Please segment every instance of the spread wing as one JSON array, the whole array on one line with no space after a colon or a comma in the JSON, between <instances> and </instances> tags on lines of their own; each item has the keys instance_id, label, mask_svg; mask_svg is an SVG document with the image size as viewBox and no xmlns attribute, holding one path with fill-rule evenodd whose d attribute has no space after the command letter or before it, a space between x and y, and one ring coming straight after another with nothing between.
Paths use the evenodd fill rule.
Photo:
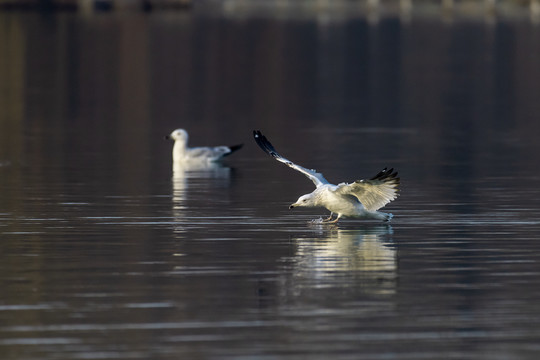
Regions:
<instances>
[{"instance_id":1,"label":"spread wing","mask_svg":"<svg viewBox=\"0 0 540 360\"><path fill-rule=\"evenodd\" d=\"M306 176L318 187L325 184L328 184L328 181L319 173L314 170L310 170L298 165L283 157L278 153L273 146L263 134L259 131L255 129L254 134L255 140L260 147L264 151L278 161L283 163L297 171L301 172Z\"/></svg>"},{"instance_id":2,"label":"spread wing","mask_svg":"<svg viewBox=\"0 0 540 360\"><path fill-rule=\"evenodd\" d=\"M335 190L336 193L344 195L353 195L362 203L367 210L371 211L375 211L381 208L390 202L397 198L400 184L400 178L397 177L398 173L392 169L388 170L385 168L372 178L368 180L358 180L351 184L342 183L337 186Z\"/></svg>"}]
</instances>

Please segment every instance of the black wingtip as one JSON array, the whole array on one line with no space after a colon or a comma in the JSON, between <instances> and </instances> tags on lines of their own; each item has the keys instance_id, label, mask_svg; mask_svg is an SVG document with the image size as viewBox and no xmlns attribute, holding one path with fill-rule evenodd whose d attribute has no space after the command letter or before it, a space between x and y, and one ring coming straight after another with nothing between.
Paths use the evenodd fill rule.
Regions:
<instances>
[{"instance_id":1,"label":"black wingtip","mask_svg":"<svg viewBox=\"0 0 540 360\"><path fill-rule=\"evenodd\" d=\"M227 147L230 151L227 153L222 156L224 157L228 156L232 154L243 147L244 144L236 144L238 145L227 146Z\"/></svg>"},{"instance_id":2,"label":"black wingtip","mask_svg":"<svg viewBox=\"0 0 540 360\"><path fill-rule=\"evenodd\" d=\"M264 135L258 130L254 130L253 132L254 138L258 145L264 148L266 143L268 143L268 141Z\"/></svg>"},{"instance_id":3,"label":"black wingtip","mask_svg":"<svg viewBox=\"0 0 540 360\"><path fill-rule=\"evenodd\" d=\"M278 156L273 146L263 134L258 130L254 130L253 133L255 141L264 152L273 157L274 157Z\"/></svg>"},{"instance_id":4,"label":"black wingtip","mask_svg":"<svg viewBox=\"0 0 540 360\"><path fill-rule=\"evenodd\" d=\"M242 148L244 144L237 144L235 145L229 146L230 151L229 155L230 154Z\"/></svg>"},{"instance_id":5,"label":"black wingtip","mask_svg":"<svg viewBox=\"0 0 540 360\"><path fill-rule=\"evenodd\" d=\"M394 168L390 168L390 169L385 168L382 170L376 175L372 178L369 180L376 180L388 182L393 182L396 186L400 185L400 179L398 176L398 172L393 170L395 169Z\"/></svg>"}]
</instances>

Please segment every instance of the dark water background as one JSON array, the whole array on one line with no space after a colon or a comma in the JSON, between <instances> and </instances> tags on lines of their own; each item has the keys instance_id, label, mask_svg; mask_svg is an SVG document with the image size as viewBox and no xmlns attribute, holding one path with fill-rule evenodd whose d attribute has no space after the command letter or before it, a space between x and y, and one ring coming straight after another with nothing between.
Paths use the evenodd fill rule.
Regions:
<instances>
[{"instance_id":1,"label":"dark water background","mask_svg":"<svg viewBox=\"0 0 540 360\"><path fill-rule=\"evenodd\" d=\"M194 11L175 13L106 13L87 16L76 14L0 13L0 358L11 359L537 359L540 353L540 63L540 27L524 19L455 19L448 23L436 17L418 17L406 22L387 16L374 23L361 16L232 16ZM402 196L385 208L396 216L390 225L347 219L334 228L310 225L308 221L327 214L321 210L288 210L287 205L312 189L311 181L268 158L253 142L251 130L261 128L283 154L302 165L322 171L330 181L341 182L370 177L385 166L398 168L402 179ZM162 137L178 126L189 130L192 145L246 144L223 165L200 171L172 171L171 147Z\"/></svg>"}]
</instances>

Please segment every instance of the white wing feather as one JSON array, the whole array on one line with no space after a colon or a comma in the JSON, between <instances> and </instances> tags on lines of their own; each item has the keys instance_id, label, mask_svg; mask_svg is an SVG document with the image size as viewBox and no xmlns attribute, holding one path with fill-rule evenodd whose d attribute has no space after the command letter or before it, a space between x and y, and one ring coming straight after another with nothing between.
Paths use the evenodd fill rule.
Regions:
<instances>
[{"instance_id":1,"label":"white wing feather","mask_svg":"<svg viewBox=\"0 0 540 360\"><path fill-rule=\"evenodd\" d=\"M400 183L400 179L397 172L393 172L393 169L388 170L385 168L374 177L368 180L358 180L351 184L343 183L338 185L335 190L336 193L344 195L353 195L361 202L368 211L375 211L381 208L398 197L398 187Z\"/></svg>"},{"instance_id":2,"label":"white wing feather","mask_svg":"<svg viewBox=\"0 0 540 360\"><path fill-rule=\"evenodd\" d=\"M257 143L261 148L264 151L275 159L285 164L293 169L302 173L306 176L318 187L325 184L329 183L324 177L321 173L319 173L314 170L307 169L294 163L280 155L273 146L263 134L259 131L254 131L254 137Z\"/></svg>"}]
</instances>

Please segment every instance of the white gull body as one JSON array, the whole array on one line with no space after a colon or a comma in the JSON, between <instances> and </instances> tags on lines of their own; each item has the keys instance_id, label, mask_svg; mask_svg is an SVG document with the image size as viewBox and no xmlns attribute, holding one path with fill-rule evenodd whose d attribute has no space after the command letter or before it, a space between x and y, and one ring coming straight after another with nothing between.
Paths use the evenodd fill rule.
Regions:
<instances>
[{"instance_id":1,"label":"white gull body","mask_svg":"<svg viewBox=\"0 0 540 360\"><path fill-rule=\"evenodd\" d=\"M298 200L289 207L324 207L332 213L324 222L331 223L337 223L342 216L348 217L389 221L394 215L378 211L388 203L397 198L400 179L397 172L385 168L372 178L368 180L358 180L350 184L342 183L335 185L330 183L319 173L314 170L309 170L294 163L278 154L274 147L260 131L254 131L254 138L258 145L268 154L277 160L302 173L306 176L315 184L316 188L313 192L300 196ZM332 220L333 213L337 214L336 220Z\"/></svg>"},{"instance_id":2,"label":"white gull body","mask_svg":"<svg viewBox=\"0 0 540 360\"><path fill-rule=\"evenodd\" d=\"M188 147L188 134L186 130L182 129L176 129L164 138L174 140L174 144L172 152L173 162L178 163L194 164L195 163L208 163L220 161L224 157L240 149L243 145L241 144L230 146L200 147Z\"/></svg>"}]
</instances>

